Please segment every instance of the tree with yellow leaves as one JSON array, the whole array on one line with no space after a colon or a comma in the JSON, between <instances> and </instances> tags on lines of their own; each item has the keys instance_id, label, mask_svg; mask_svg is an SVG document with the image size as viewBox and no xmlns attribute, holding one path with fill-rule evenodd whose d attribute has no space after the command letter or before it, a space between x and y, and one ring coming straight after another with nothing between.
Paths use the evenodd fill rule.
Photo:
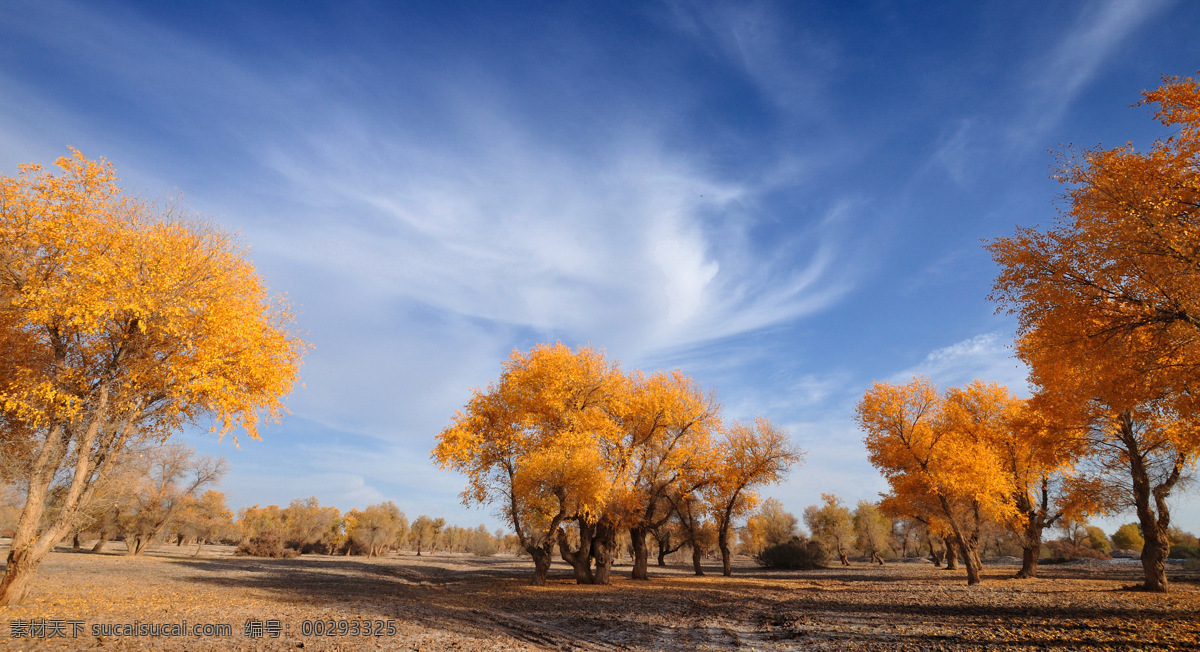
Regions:
<instances>
[{"instance_id":1,"label":"tree with yellow leaves","mask_svg":"<svg viewBox=\"0 0 1200 652\"><path fill-rule=\"evenodd\" d=\"M17 178L0 177L0 376L0 412L8 439L15 435L29 445L26 500L0 584L0 606L20 601L39 562L71 527L124 448L133 440L164 440L185 423L211 414L221 435L240 427L256 439L261 419L277 419L283 411L281 399L294 386L305 344L290 331L292 317L284 303L270 297L243 251L226 234L145 203L121 197L111 165L75 154L58 160L59 174L24 164ZM55 518L43 518L53 485L65 477L65 489Z\"/></svg>"},{"instance_id":2,"label":"tree with yellow leaves","mask_svg":"<svg viewBox=\"0 0 1200 652\"><path fill-rule=\"evenodd\" d=\"M218 538L233 531L232 512L227 508L224 493L210 489L198 498L190 496L185 497L176 531L181 543L187 539L195 540L197 547L193 556L198 556L204 544L211 539Z\"/></svg>"},{"instance_id":3,"label":"tree with yellow leaves","mask_svg":"<svg viewBox=\"0 0 1200 652\"><path fill-rule=\"evenodd\" d=\"M613 473L601 452L621 437L614 416L615 402L623 396L625 379L598 351L585 347L573 352L562 344L536 346L527 354L515 350L505 364L500 379L483 391L477 389L468 404L439 435L433 457L441 467L465 473L469 482L462 495L465 504L495 504L513 527L522 548L532 556L535 566L532 582L537 586L546 582L552 555L562 535L561 526L575 519L586 531L602 520L602 511L613 485ZM591 565L587 555L576 566L579 581L587 581L589 572L582 573L583 564ZM608 567L602 559L597 562L605 573ZM581 551L590 554L590 540Z\"/></svg>"},{"instance_id":4,"label":"tree with yellow leaves","mask_svg":"<svg viewBox=\"0 0 1200 652\"><path fill-rule=\"evenodd\" d=\"M1022 568L1015 576L1019 579L1036 577L1043 531L1063 519L1073 519L1089 514L1108 513L1116 509L1109 492L1099 490L1094 483L1078 473L1078 465L1087 452L1087 443L1077 430L1054 423L1037 409L1037 404L1012 397L1004 388L993 386L998 395L995 399L1006 404L1003 427L989 429L984 434L990 446L999 452L1004 472L1011 477L1013 489L1012 501L1017 516L1006 524L1019 539L1023 550Z\"/></svg>"},{"instance_id":5,"label":"tree with yellow leaves","mask_svg":"<svg viewBox=\"0 0 1200 652\"><path fill-rule=\"evenodd\" d=\"M952 532L967 569L968 584L979 584L981 566L978 549L981 526L988 517L1003 521L1013 517L1014 510L1010 501L1013 491L1012 479L1005 473L999 455L987 442L988 431L1002 427L1003 404L996 400L996 393L979 383L960 389L950 388L942 396L927 379L916 378L908 384L899 386L877 382L865 394L856 411L858 421L866 434L865 441L871 463L879 469L888 481L896 501L936 505Z\"/></svg>"},{"instance_id":6,"label":"tree with yellow leaves","mask_svg":"<svg viewBox=\"0 0 1200 652\"><path fill-rule=\"evenodd\" d=\"M1165 592L1167 584L1163 562L1169 546L1167 496L1200 456L1196 392L1200 385L1200 125L1200 83L1190 78L1169 80L1159 89L1144 93L1142 104L1156 106L1155 118L1179 131L1142 153L1130 146L1086 151L1066 157L1056 178L1069 187L1070 210L1060 214L1051 229L1020 228L1013 237L995 240L988 248L1001 267L992 298L1019 317L1019 355L1029 365L1040 403L1061 423L1073 425L1093 443L1091 449L1108 477L1120 469L1132 491L1129 496L1147 538L1142 555L1146 589Z\"/></svg>"},{"instance_id":7,"label":"tree with yellow leaves","mask_svg":"<svg viewBox=\"0 0 1200 652\"><path fill-rule=\"evenodd\" d=\"M695 381L680 372L645 374L636 371L629 374L626 399L621 402L618 417L622 436L604 451L609 464L615 470L614 479L617 483L605 509L618 523L629 530L633 554L632 579L648 580L648 556L647 535L671 519L674 504L680 504L712 481L714 467L713 436L720 426L717 403L712 396L706 396Z\"/></svg>"},{"instance_id":8,"label":"tree with yellow leaves","mask_svg":"<svg viewBox=\"0 0 1200 652\"><path fill-rule=\"evenodd\" d=\"M725 576L731 576L731 549L729 536L734 520L754 507L759 499L754 487L781 482L791 467L803 460L805 452L791 443L788 434L763 417L757 417L754 424L736 423L726 430L718 446L719 462L713 481L704 492L716 522L719 548L722 558L722 569Z\"/></svg>"},{"instance_id":9,"label":"tree with yellow leaves","mask_svg":"<svg viewBox=\"0 0 1200 652\"><path fill-rule=\"evenodd\" d=\"M844 505L836 495L824 492L821 496L823 502L822 506L810 505L805 509L804 519L812 534L813 539L819 541L828 551L837 553L841 565L850 566L848 556L854 531L851 511Z\"/></svg>"}]
</instances>

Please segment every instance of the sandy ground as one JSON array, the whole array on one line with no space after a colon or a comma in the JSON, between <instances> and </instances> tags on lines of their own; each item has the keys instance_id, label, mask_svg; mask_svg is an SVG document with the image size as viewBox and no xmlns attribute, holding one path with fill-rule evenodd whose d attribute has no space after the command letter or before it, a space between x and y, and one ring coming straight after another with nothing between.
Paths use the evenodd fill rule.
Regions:
<instances>
[{"instance_id":1,"label":"sandy ground","mask_svg":"<svg viewBox=\"0 0 1200 652\"><path fill-rule=\"evenodd\" d=\"M44 564L25 604L0 610L0 650L84 649L241 650L350 650L354 649L469 650L564 649L568 650L899 649L1200 649L1200 572L1173 568L1173 592L1163 595L1125 590L1139 580L1139 566L1079 565L1043 566L1040 580L1010 580L1016 565L988 565L982 586L966 587L964 573L939 570L926 563L893 563L881 568L865 565L805 572L766 572L742 560L731 579L722 577L714 564L706 577L694 577L684 563L651 570L651 582L631 582L626 564L615 567L619 576L611 586L575 586L567 566L556 562L548 587L527 586L531 563L510 557L392 556L382 559L306 556L286 561L235 557L229 548L207 548L196 558L191 550L164 546L136 559L119 554L120 544L111 544L107 554L56 552ZM110 624L229 624L229 636L95 636L92 628ZM66 638L32 639L13 637L13 625L54 623L62 622ZM247 637L246 622L278 621L279 636ZM364 620L381 631L362 636ZM315 635L332 621L334 635Z\"/></svg>"}]
</instances>

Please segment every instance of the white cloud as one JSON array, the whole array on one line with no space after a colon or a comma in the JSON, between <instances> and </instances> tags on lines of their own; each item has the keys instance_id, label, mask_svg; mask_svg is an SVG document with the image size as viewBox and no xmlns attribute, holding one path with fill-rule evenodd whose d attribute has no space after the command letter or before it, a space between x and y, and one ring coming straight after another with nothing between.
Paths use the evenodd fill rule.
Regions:
<instances>
[{"instance_id":1,"label":"white cloud","mask_svg":"<svg viewBox=\"0 0 1200 652\"><path fill-rule=\"evenodd\" d=\"M330 274L382 296L412 300L460 315L549 332L584 341L602 336L611 347L635 353L754 330L820 310L843 294L855 280L851 269L831 279L831 266L841 253L842 221L817 215L802 247L752 245L745 231L754 225L755 189L706 174L655 143L655 135L640 129L614 137L611 147L599 156L544 146L512 121L493 116L485 121L494 127L464 151L429 154L402 131L375 137L376 155L365 163L354 135L334 132L312 136L303 143L276 144L265 161L291 184L286 192L321 197L324 207L283 228L253 232L257 253ZM839 205L832 213L853 212L853 206Z\"/></svg>"},{"instance_id":2,"label":"white cloud","mask_svg":"<svg viewBox=\"0 0 1200 652\"><path fill-rule=\"evenodd\" d=\"M1027 380L1028 371L1024 364L1013 355L1010 341L997 332L989 332L933 351L918 365L892 375L888 381L894 383L907 383L914 376L925 376L940 386L962 386L977 378L986 382L995 382L1006 386L1017 395L1029 395Z\"/></svg>"}]
</instances>

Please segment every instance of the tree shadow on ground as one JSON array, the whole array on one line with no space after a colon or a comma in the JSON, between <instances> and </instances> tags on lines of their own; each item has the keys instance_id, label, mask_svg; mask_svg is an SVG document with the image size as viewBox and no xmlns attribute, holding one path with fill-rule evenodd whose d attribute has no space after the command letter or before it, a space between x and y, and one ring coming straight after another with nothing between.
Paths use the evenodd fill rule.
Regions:
<instances>
[{"instance_id":1,"label":"tree shadow on ground","mask_svg":"<svg viewBox=\"0 0 1200 652\"><path fill-rule=\"evenodd\" d=\"M531 643L553 647L605 649L609 647L666 648L711 644L721 639L748 641L757 636L790 644L933 645L993 645L988 632L1001 625L1042 633L1006 641L1001 647L1069 646L1081 642L1106 648L1104 639L1125 645L1145 646L1145 629L1194 630L1195 613L1166 601L1106 600L1092 603L1073 597L1056 598L1056 593L1113 593L1109 582L1096 591L1078 587L1051 588L1054 579L1097 579L1094 569L1052 569L1047 580L1000 582L1011 569L986 569L988 581L981 587L967 587L931 569L864 569L785 572L741 567L733 578L723 578L718 571L697 579L680 568L659 569L650 582L631 581L621 573L610 586L576 586L567 566L556 564L547 587L527 587L531 569L519 560L428 557L381 559L327 557L278 560L230 557L168 560L191 571L187 581L265 590L282 600L320 606L335 604L350 607L367 616L413 620L462 633L488 637L501 633ZM914 624L933 629L924 633L896 634L896 624ZM1108 573L1098 579L1120 579L1123 573Z\"/></svg>"}]
</instances>

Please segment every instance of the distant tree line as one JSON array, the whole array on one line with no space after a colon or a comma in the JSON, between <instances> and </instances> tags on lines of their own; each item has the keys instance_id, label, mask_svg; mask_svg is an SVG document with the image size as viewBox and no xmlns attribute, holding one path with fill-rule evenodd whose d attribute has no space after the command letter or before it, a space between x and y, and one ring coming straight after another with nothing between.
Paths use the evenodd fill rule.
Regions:
<instances>
[{"instance_id":1,"label":"distant tree line","mask_svg":"<svg viewBox=\"0 0 1200 652\"><path fill-rule=\"evenodd\" d=\"M888 500L873 502L860 500L852 510L835 495L823 494L821 504L808 506L802 514L808 533L800 529L798 519L774 499L767 499L739 531L741 536L740 552L767 567L814 568L825 566L850 566L853 562L883 565L887 562L922 559L948 570L960 570L960 547L923 520L902 514L889 513ZM1037 553L1044 563L1059 563L1081 559L1110 559L1114 556L1135 557L1143 550L1144 538L1137 523L1123 524L1110 535L1098 527L1077 519L1061 519L1052 530L1057 535L1040 542ZM1026 548L1020 532L999 521L983 520L979 532L979 557L984 558L1019 558ZM1200 542L1195 535L1176 528L1171 528L1169 557L1184 560L1200 560Z\"/></svg>"}]
</instances>

